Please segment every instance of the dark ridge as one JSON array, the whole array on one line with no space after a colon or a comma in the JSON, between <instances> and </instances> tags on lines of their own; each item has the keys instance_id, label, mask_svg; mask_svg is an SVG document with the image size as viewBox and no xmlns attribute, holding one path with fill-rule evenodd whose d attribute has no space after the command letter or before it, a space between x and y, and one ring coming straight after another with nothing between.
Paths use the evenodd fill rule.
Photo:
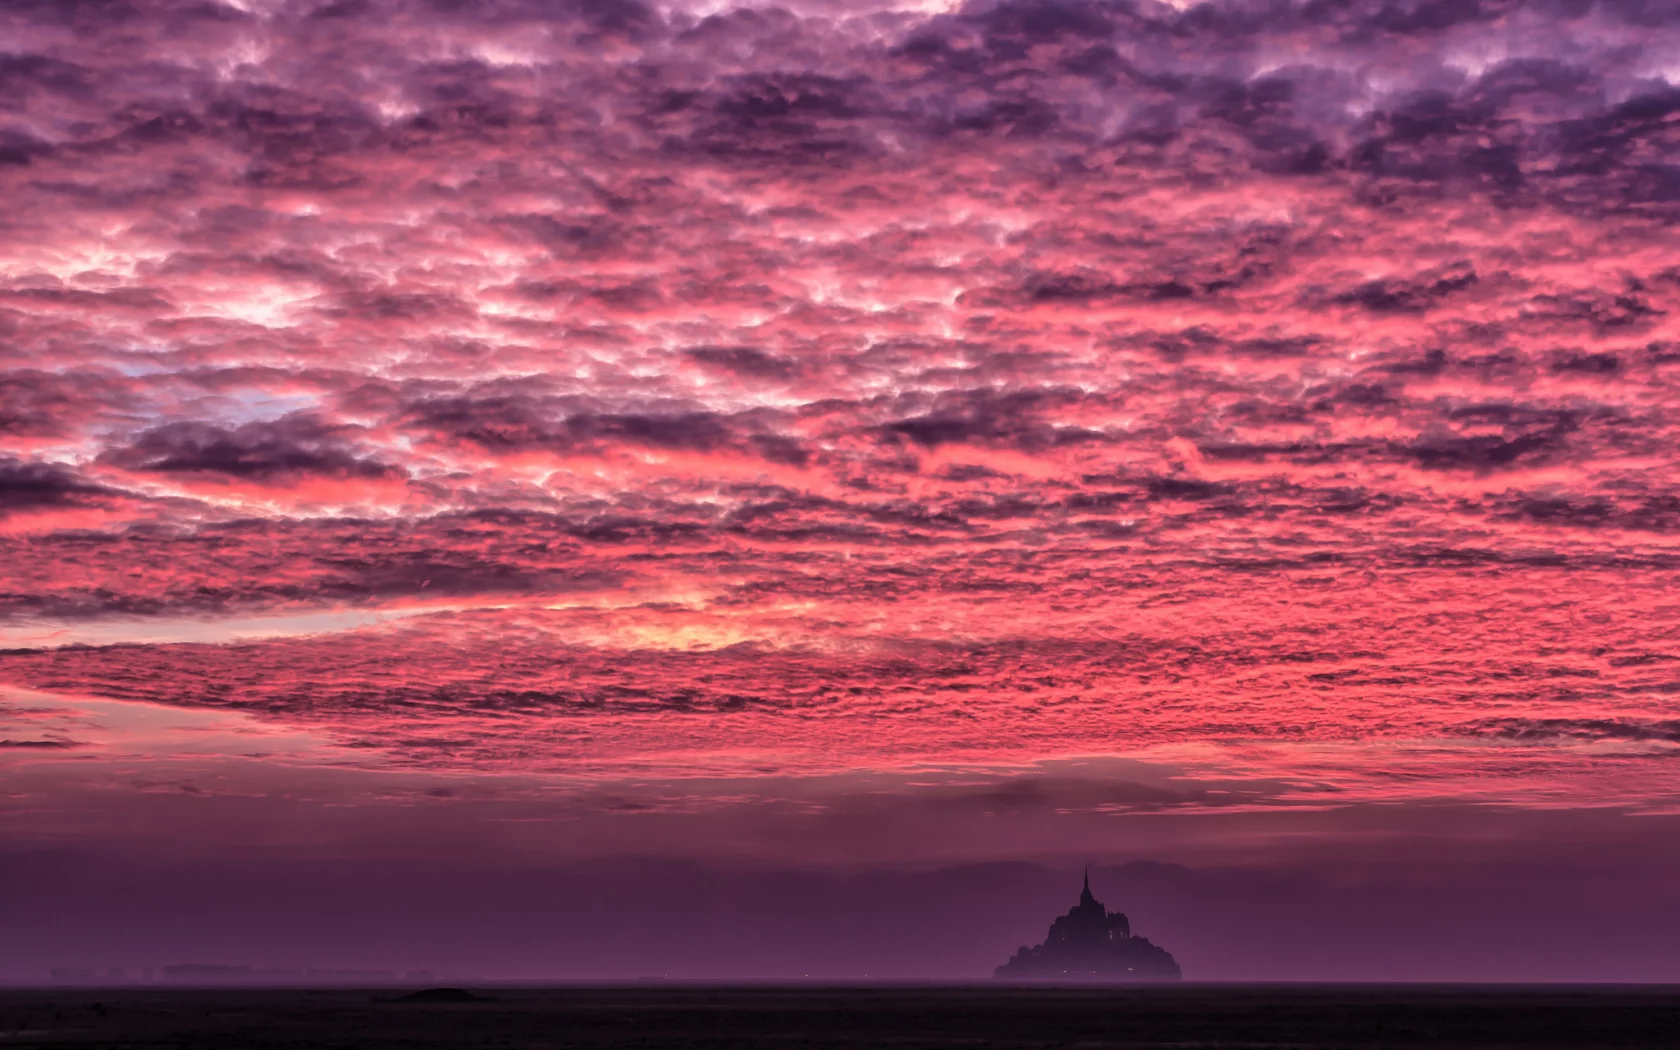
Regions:
<instances>
[{"instance_id":1,"label":"dark ridge","mask_svg":"<svg viewBox=\"0 0 1680 1050\"><path fill-rule=\"evenodd\" d=\"M495 1002L493 998L478 996L464 989L444 987L420 990L395 998L394 1002L435 1003Z\"/></svg>"}]
</instances>

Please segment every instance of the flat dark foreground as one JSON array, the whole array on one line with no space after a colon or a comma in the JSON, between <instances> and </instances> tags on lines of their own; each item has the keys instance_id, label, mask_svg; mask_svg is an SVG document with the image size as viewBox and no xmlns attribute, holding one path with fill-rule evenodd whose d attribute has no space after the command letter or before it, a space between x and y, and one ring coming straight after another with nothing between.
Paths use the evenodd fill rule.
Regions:
<instances>
[{"instance_id":1,"label":"flat dark foreground","mask_svg":"<svg viewBox=\"0 0 1680 1050\"><path fill-rule=\"evenodd\" d=\"M0 1046L81 1046L153 1048L573 1048L640 1047L701 1048L1034 1048L1057 1047L1288 1048L1680 1048L1680 988L1543 988L1188 985L1138 988L691 986L660 986L472 988L494 1002L394 1001L403 991L303 990L0 990Z\"/></svg>"}]
</instances>

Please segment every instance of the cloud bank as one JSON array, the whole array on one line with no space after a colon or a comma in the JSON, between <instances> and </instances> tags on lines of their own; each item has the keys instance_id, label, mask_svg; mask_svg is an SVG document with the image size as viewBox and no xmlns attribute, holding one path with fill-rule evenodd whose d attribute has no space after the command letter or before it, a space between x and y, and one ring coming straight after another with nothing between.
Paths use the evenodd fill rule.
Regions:
<instances>
[{"instance_id":1,"label":"cloud bank","mask_svg":"<svg viewBox=\"0 0 1680 1050\"><path fill-rule=\"evenodd\" d=\"M708 8L617 0L180 4L12 3L0 19L0 395L0 680L35 690L241 711L328 730L391 763L436 767L808 773L1213 748L1226 766L1384 800L1472 796L1480 772L1506 801L1650 804L1673 793L1676 613L1666 583L1679 562L1680 274L1670 245L1680 206L1680 19L1664 4L1628 2L1057 2ZM340 629L345 612L394 622Z\"/></svg>"}]
</instances>

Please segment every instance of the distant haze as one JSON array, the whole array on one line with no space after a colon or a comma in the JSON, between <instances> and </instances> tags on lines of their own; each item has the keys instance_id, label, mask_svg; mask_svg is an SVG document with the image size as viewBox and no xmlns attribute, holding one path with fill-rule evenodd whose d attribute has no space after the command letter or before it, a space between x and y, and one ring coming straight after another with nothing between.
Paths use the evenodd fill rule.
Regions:
<instances>
[{"instance_id":1,"label":"distant haze","mask_svg":"<svg viewBox=\"0 0 1680 1050\"><path fill-rule=\"evenodd\" d=\"M934 868L848 867L841 870L625 857L585 862L509 867L481 858L382 860L249 856L189 863L65 851L0 856L0 919L7 927L4 980L41 981L50 966L94 966L216 962L262 967L387 969L486 979L753 978L983 979L1018 946L1041 940L1049 921L1077 900L1079 869L1019 863L976 863ZM1393 844L1355 856L1252 858L1250 864L1186 865L1140 862L1092 867L1093 888L1108 907L1127 912L1136 931L1173 950L1190 980L1397 980L1672 981L1680 978L1672 945L1680 932L1671 879L1652 864L1638 836L1679 831L1667 817L1624 828L1630 838L1597 841L1588 855L1564 843L1502 860L1446 842ZM1561 837L1580 831L1561 821L1550 826Z\"/></svg>"}]
</instances>

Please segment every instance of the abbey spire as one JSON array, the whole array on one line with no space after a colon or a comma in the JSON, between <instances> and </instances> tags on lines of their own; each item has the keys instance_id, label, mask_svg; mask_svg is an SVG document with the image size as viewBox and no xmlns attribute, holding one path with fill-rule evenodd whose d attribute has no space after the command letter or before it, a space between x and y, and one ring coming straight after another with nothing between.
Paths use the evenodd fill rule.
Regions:
<instances>
[{"instance_id":1,"label":"abbey spire","mask_svg":"<svg viewBox=\"0 0 1680 1050\"><path fill-rule=\"evenodd\" d=\"M1179 979L1180 970L1172 955L1145 938L1131 935L1129 920L1123 913L1109 911L1092 895L1087 864L1079 903L1053 922L1043 944L1023 947L994 973L1000 979L1025 980L1130 982Z\"/></svg>"}]
</instances>

